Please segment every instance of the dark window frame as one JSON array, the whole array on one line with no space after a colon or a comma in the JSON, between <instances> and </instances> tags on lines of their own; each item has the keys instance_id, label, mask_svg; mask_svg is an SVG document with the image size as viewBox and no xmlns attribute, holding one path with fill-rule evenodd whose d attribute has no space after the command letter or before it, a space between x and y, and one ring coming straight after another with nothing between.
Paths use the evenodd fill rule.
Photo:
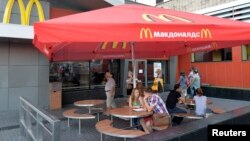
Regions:
<instances>
[{"instance_id":1,"label":"dark window frame","mask_svg":"<svg viewBox=\"0 0 250 141\"><path fill-rule=\"evenodd\" d=\"M193 53L193 56L192 63L201 63L205 62L203 63L208 62L232 62L232 48L223 48L225 49L214 50L216 51L211 51L199 52ZM219 53L220 51L220 57L222 57L218 60L216 60L215 56L216 54L214 53ZM198 59L196 58L198 55L202 55L203 54L203 58ZM206 58L204 58L205 55ZM198 60L200 61L197 61Z\"/></svg>"},{"instance_id":2,"label":"dark window frame","mask_svg":"<svg viewBox=\"0 0 250 141\"><path fill-rule=\"evenodd\" d=\"M50 76L50 82L62 82L63 84L63 90L70 89L82 89L86 90L99 89L104 89L105 85L103 84L97 86L97 84L92 83L92 80L93 76L90 76L93 74L91 69L93 64L91 63L94 61L78 61L76 62L50 62L50 68L49 72ZM120 72L121 64L120 60L116 59L118 60L97 60L103 63L103 61L107 61L105 63L110 67L106 68L103 68L102 71L104 72L97 72L103 74L101 75L103 78L106 71L110 71L114 74L114 78L116 82L116 87L119 88L120 86L121 76ZM72 73L68 74L71 76L75 75L77 79L77 76L79 80L81 77L83 77L79 75L83 75L81 69L84 69L84 66L81 66L83 63L84 65L88 64L86 69L86 66L84 71L84 75L88 75L84 78L86 79L81 79L82 80L86 80L87 77L87 84L82 86L80 80L79 81L79 85L77 85L73 82L74 80L74 78L69 79L70 81L66 81L68 80L68 78L65 77L63 73L64 70L65 68L62 69L63 71L60 71L60 70L63 66L67 66L68 68L66 69L73 69ZM75 72L73 66L79 64L79 65L80 67L78 67ZM67 85L73 85L71 86L65 86L65 83L70 83ZM99 64L102 65L104 64ZM77 72L79 73L74 73ZM86 71L87 69L87 73Z\"/></svg>"}]
</instances>

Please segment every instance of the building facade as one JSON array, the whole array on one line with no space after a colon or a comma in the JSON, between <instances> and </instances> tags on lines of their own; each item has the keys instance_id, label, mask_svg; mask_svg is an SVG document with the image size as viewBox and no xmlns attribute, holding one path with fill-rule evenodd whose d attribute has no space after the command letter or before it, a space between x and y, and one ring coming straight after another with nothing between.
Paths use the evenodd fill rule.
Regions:
<instances>
[{"instance_id":1,"label":"building facade","mask_svg":"<svg viewBox=\"0 0 250 141\"><path fill-rule=\"evenodd\" d=\"M0 71L0 111L17 110L19 106L19 97L23 96L29 100L35 105L42 107L47 107L49 104L49 79L51 62L35 48L32 43L33 35L33 23L37 21L42 21L48 19L54 18L95 9L111 6L111 4L105 1L96 0L80 3L64 0L62 1L52 0L0 0Z\"/></svg>"},{"instance_id":2,"label":"building facade","mask_svg":"<svg viewBox=\"0 0 250 141\"><path fill-rule=\"evenodd\" d=\"M207 52L203 52L190 54L178 56L178 71L184 71L188 74L191 67L192 66L198 67L201 78L202 83L208 84L217 87L245 88L250 88L250 80L248 79L250 67L249 57L250 53L249 45L243 45L236 47L229 47L225 49ZM248 22L250 20L250 16L248 12L250 1L248 0L212 0L206 1L198 0L187 1L173 0L157 6L161 7L168 8L186 11L213 16L215 16Z\"/></svg>"},{"instance_id":3,"label":"building facade","mask_svg":"<svg viewBox=\"0 0 250 141\"><path fill-rule=\"evenodd\" d=\"M24 96L37 106L46 107L49 105L49 82L62 82L63 87L62 104L72 104L74 101L82 99L105 98L103 80L105 71L111 71L114 75L117 85L116 96L126 96L126 81L128 71L132 71L132 63L130 59L122 60L95 60L72 62L51 62L32 46L33 32L32 24L36 21L40 21L91 10L127 3L139 2L143 4L149 4L145 1L115 0L92 0L86 1L56 0L0 0L0 32L0 111L13 110L18 109L19 104L18 100L19 96ZM176 81L178 71L183 70L187 73L192 65L198 67L202 78L202 82L217 86L244 88L250 88L250 81L246 78L249 74L250 46L246 46L207 53L201 53L184 55L176 57L153 59L148 59L136 60L136 67L135 69L138 79L142 81L145 86L151 86L154 78L155 69L161 67L166 89L172 88ZM191 1L187 2L178 0L160 1L155 0L153 5L188 11L196 11L196 13L213 15L217 10L217 16L219 11L223 9L223 7L230 8L230 4L232 0L224 0L216 1L210 0L205 3L202 1ZM250 1L244 0L234 12L245 11ZM232 17L247 21L249 16L239 14ZM221 5L216 8L211 8L211 6L226 2L229 6ZM227 11L224 16L231 15ZM205 4L209 9L203 9ZM193 7L194 3L198 6Z\"/></svg>"},{"instance_id":4,"label":"building facade","mask_svg":"<svg viewBox=\"0 0 250 141\"><path fill-rule=\"evenodd\" d=\"M19 106L19 97L22 96L28 99L35 105L42 107L48 107L50 94L51 94L49 86L50 82L62 82L62 105L71 104L77 100L84 99L105 98L103 79L105 71L111 71L114 75L117 84L116 87L116 96L126 96L126 81L128 71L132 71L132 63L130 59L122 60L95 60L72 62L51 62L33 46L32 42L33 36L33 23L37 21L41 21L86 11L127 3L133 3L133 1L119 1L109 0L105 1L101 0L78 1L64 0L60 1L54 0L0 0L1 5L0 6L0 63L0 111L17 110ZM155 66L162 69L165 85L169 82L170 77L169 72L169 63L176 64L174 61L169 61L167 59L136 60L136 70L137 78L143 82L145 86L151 86L153 81L155 72ZM170 78L175 79L175 77Z\"/></svg>"},{"instance_id":5,"label":"building facade","mask_svg":"<svg viewBox=\"0 0 250 141\"><path fill-rule=\"evenodd\" d=\"M48 80L49 69L48 71L49 64L48 60L37 50L32 46L33 32L32 27L28 26L21 26L27 23L21 19L26 17L24 14L25 10L24 7L20 6L22 3L19 4L16 2L5 0L0 0L1 5L0 6L0 26L1 30L0 39L0 111L13 110L18 109L19 103L19 96L24 96L34 103L35 105L46 106L48 105L48 95L44 94L48 92ZM38 12L35 8L31 8L29 18L29 22L26 24L32 24L39 19ZM44 19L49 19L49 13L50 3L43 1L39 3L43 8L43 13ZM23 0L23 6L27 7L29 0Z\"/></svg>"}]
</instances>

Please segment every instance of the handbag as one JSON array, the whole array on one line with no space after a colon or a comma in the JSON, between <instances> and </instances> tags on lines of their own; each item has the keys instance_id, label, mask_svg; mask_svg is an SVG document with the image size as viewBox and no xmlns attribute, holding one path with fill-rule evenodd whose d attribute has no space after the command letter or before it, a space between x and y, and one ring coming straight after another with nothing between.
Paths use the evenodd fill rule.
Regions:
<instances>
[{"instance_id":1,"label":"handbag","mask_svg":"<svg viewBox=\"0 0 250 141\"><path fill-rule=\"evenodd\" d=\"M154 84L153 86L152 84L151 90L156 91L158 91L158 85Z\"/></svg>"},{"instance_id":2,"label":"handbag","mask_svg":"<svg viewBox=\"0 0 250 141\"><path fill-rule=\"evenodd\" d=\"M155 78L152 86L151 85L151 90L156 91L158 91L158 83L157 78Z\"/></svg>"},{"instance_id":3,"label":"handbag","mask_svg":"<svg viewBox=\"0 0 250 141\"><path fill-rule=\"evenodd\" d=\"M156 126L169 126L170 124L170 116L166 113L154 113L153 116L153 125Z\"/></svg>"}]
</instances>

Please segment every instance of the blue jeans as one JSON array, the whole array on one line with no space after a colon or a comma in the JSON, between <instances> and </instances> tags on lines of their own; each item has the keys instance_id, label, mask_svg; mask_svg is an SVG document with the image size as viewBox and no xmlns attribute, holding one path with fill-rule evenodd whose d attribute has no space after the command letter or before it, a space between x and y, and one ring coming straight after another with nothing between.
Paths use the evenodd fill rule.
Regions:
<instances>
[{"instance_id":1,"label":"blue jeans","mask_svg":"<svg viewBox=\"0 0 250 141\"><path fill-rule=\"evenodd\" d=\"M177 107L176 107L172 109L168 108L167 109L170 114L177 113L188 113L186 111Z\"/></svg>"},{"instance_id":2,"label":"blue jeans","mask_svg":"<svg viewBox=\"0 0 250 141\"><path fill-rule=\"evenodd\" d=\"M140 125L139 118L133 118L132 121L133 121L133 125L137 127Z\"/></svg>"},{"instance_id":3,"label":"blue jeans","mask_svg":"<svg viewBox=\"0 0 250 141\"><path fill-rule=\"evenodd\" d=\"M195 87L191 86L190 89L191 94L192 98L194 97L196 92L195 91Z\"/></svg>"},{"instance_id":4,"label":"blue jeans","mask_svg":"<svg viewBox=\"0 0 250 141\"><path fill-rule=\"evenodd\" d=\"M188 113L186 111L177 107L176 107L172 109L168 108L167 109L170 114L177 113ZM174 117L172 120L172 122L178 125L182 122L183 118L184 117Z\"/></svg>"}]
</instances>

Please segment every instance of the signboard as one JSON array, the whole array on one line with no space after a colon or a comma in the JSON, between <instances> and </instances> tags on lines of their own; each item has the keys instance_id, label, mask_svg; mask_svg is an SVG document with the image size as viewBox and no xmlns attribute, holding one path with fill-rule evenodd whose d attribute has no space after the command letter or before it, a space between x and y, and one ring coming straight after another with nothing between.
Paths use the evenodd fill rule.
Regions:
<instances>
[{"instance_id":1,"label":"signboard","mask_svg":"<svg viewBox=\"0 0 250 141\"><path fill-rule=\"evenodd\" d=\"M159 69L160 70L162 70L162 63L160 62L155 62L153 63L154 73L153 71L154 77L157 77L157 73L155 72Z\"/></svg>"}]
</instances>

